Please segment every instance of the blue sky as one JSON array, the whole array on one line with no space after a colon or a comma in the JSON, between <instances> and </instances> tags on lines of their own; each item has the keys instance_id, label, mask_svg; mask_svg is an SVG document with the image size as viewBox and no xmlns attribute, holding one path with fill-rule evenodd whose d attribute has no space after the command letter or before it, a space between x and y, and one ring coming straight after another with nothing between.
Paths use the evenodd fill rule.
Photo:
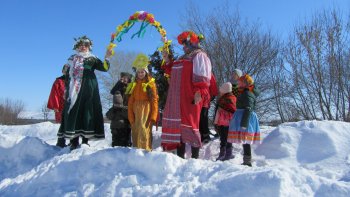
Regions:
<instances>
[{"instance_id":1,"label":"blue sky","mask_svg":"<svg viewBox=\"0 0 350 197\"><path fill-rule=\"evenodd\" d=\"M0 4L0 59L1 76L0 80L0 99L7 98L23 101L27 110L34 111L39 111L41 106L46 102L54 79L61 75L61 69L66 60L73 52L72 47L74 43L73 38L86 34L94 41L93 53L102 58L109 41L111 33L115 31L115 28L136 11L143 10L154 14L156 20L160 22L167 31L168 38L173 39L183 31L180 27L183 8L188 4L189 0L104 0L100 1L90 0L62 0L58 1L42 0L2 0ZM252 22L259 21L263 26L268 28L278 35L284 38L299 21L309 17L313 13L319 10L336 7L349 16L350 1L346 0L228 0L232 10L239 9L241 16ZM130 40L131 34L125 36L123 41L117 45L117 50L135 51L150 54L160 45L160 36L154 28L148 27L143 38ZM225 0L191 0L204 13L208 13L213 8L225 2Z\"/></svg>"}]
</instances>

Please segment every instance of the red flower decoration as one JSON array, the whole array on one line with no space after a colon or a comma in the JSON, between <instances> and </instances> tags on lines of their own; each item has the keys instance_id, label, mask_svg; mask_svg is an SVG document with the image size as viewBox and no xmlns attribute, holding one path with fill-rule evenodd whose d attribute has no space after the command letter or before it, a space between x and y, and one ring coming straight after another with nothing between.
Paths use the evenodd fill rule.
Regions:
<instances>
[{"instance_id":1,"label":"red flower decoration","mask_svg":"<svg viewBox=\"0 0 350 197\"><path fill-rule=\"evenodd\" d=\"M192 45L197 45L199 42L199 38L197 34L192 31L187 31L183 32L179 35L177 39L178 39L178 43L182 45L183 45L185 41L189 41Z\"/></svg>"}]
</instances>

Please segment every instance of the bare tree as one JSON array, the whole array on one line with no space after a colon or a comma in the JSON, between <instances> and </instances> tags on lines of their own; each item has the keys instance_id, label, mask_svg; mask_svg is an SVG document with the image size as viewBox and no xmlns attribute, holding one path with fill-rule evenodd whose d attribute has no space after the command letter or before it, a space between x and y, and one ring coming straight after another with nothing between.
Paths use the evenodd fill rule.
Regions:
<instances>
[{"instance_id":1,"label":"bare tree","mask_svg":"<svg viewBox=\"0 0 350 197\"><path fill-rule=\"evenodd\" d=\"M43 117L43 118L46 122L48 120L48 116L49 116L51 110L48 108L47 107L47 102L43 103L43 104L41 108L41 110Z\"/></svg>"},{"instance_id":2,"label":"bare tree","mask_svg":"<svg viewBox=\"0 0 350 197\"><path fill-rule=\"evenodd\" d=\"M345 30L345 25L341 18L339 13L335 10L329 11L324 11L313 16L311 22L307 22L295 27L294 32L290 37L284 53L286 61L290 65L292 70L291 77L294 80L291 86L295 90L293 96L294 106L298 108L304 119L316 119L339 120L345 120L349 112L349 80L349 63L346 59L349 50L348 41L348 34Z\"/></svg>"},{"instance_id":3,"label":"bare tree","mask_svg":"<svg viewBox=\"0 0 350 197\"><path fill-rule=\"evenodd\" d=\"M225 4L212 10L211 14L206 15L199 12L195 6L189 5L183 17L183 29L190 29L203 34L205 37L204 48L207 52L212 62L213 70L219 84L226 82L231 80L232 74L234 69L238 68L254 77L257 85L263 94L258 97L258 106L257 111L259 115L265 119L270 119L277 116L275 101L276 92L273 92L274 84L271 80L275 67L279 67L280 58L278 55L281 50L281 44L279 40L268 31L264 31L259 23L251 23L242 20L239 14L238 9L234 12L230 11L228 4Z\"/></svg>"},{"instance_id":4,"label":"bare tree","mask_svg":"<svg viewBox=\"0 0 350 197\"><path fill-rule=\"evenodd\" d=\"M109 92L119 79L121 71L122 72L127 72L132 73L133 71L131 65L137 54L136 52L122 52L116 51L115 55L112 58L110 64L110 68L108 72L107 73L103 73L99 72L98 75L101 82L100 88L101 92L100 92L102 103L103 108L106 109L110 108L112 105L112 96Z\"/></svg>"},{"instance_id":5,"label":"bare tree","mask_svg":"<svg viewBox=\"0 0 350 197\"><path fill-rule=\"evenodd\" d=\"M4 99L1 99L0 102L0 124L17 124L19 119L19 115L24 109L24 104L22 101L16 100L12 100L8 98Z\"/></svg>"}]
</instances>

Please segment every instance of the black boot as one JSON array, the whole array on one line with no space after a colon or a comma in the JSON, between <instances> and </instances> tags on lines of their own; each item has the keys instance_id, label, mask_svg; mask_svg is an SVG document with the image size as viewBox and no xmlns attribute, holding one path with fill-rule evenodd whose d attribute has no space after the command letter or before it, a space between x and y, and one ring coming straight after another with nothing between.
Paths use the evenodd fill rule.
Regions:
<instances>
[{"instance_id":1,"label":"black boot","mask_svg":"<svg viewBox=\"0 0 350 197\"><path fill-rule=\"evenodd\" d=\"M226 150L226 146L224 146L220 148L220 152L218 158L215 160L217 161L220 160L218 161L223 161L224 157L225 159Z\"/></svg>"},{"instance_id":2,"label":"black boot","mask_svg":"<svg viewBox=\"0 0 350 197\"><path fill-rule=\"evenodd\" d=\"M86 144L86 145L90 146L88 143L88 138L82 137L82 144Z\"/></svg>"},{"instance_id":3,"label":"black boot","mask_svg":"<svg viewBox=\"0 0 350 197\"><path fill-rule=\"evenodd\" d=\"M191 157L195 159L198 159L199 155L199 147L191 147L192 156Z\"/></svg>"},{"instance_id":4,"label":"black boot","mask_svg":"<svg viewBox=\"0 0 350 197\"><path fill-rule=\"evenodd\" d=\"M186 144L182 143L181 143L177 149L177 155L182 158L184 159L185 157L184 158L185 154Z\"/></svg>"},{"instance_id":5,"label":"black boot","mask_svg":"<svg viewBox=\"0 0 350 197\"><path fill-rule=\"evenodd\" d=\"M246 165L252 167L252 163L251 162L252 157L251 156L243 155L243 161L242 165Z\"/></svg>"},{"instance_id":6,"label":"black boot","mask_svg":"<svg viewBox=\"0 0 350 197\"><path fill-rule=\"evenodd\" d=\"M57 141L56 146L63 148L66 147L65 140L65 138L58 138Z\"/></svg>"},{"instance_id":7,"label":"black boot","mask_svg":"<svg viewBox=\"0 0 350 197\"><path fill-rule=\"evenodd\" d=\"M223 161L229 160L234 158L234 154L233 156L232 151L233 150L232 143L231 146L229 144L226 148L226 153L223 159Z\"/></svg>"},{"instance_id":8,"label":"black boot","mask_svg":"<svg viewBox=\"0 0 350 197\"><path fill-rule=\"evenodd\" d=\"M70 149L71 151L78 148L79 144L79 137L77 137L70 140Z\"/></svg>"},{"instance_id":9,"label":"black boot","mask_svg":"<svg viewBox=\"0 0 350 197\"><path fill-rule=\"evenodd\" d=\"M246 165L252 167L251 159L252 161L251 152L251 148L250 144L243 144L243 152L244 150L243 157L243 161L242 165Z\"/></svg>"}]
</instances>

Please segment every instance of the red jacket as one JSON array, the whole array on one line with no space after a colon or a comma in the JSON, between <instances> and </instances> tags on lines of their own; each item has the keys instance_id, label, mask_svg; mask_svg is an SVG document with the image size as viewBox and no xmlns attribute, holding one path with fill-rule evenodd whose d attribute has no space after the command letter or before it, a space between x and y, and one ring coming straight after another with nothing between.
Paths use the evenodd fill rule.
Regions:
<instances>
[{"instance_id":1,"label":"red jacket","mask_svg":"<svg viewBox=\"0 0 350 197\"><path fill-rule=\"evenodd\" d=\"M63 110L64 105L64 101L65 83L65 78L66 77L62 76L58 78L57 77L52 87L48 101L47 108L54 110L55 110L55 119L57 123L60 123L61 121L61 114Z\"/></svg>"}]
</instances>

